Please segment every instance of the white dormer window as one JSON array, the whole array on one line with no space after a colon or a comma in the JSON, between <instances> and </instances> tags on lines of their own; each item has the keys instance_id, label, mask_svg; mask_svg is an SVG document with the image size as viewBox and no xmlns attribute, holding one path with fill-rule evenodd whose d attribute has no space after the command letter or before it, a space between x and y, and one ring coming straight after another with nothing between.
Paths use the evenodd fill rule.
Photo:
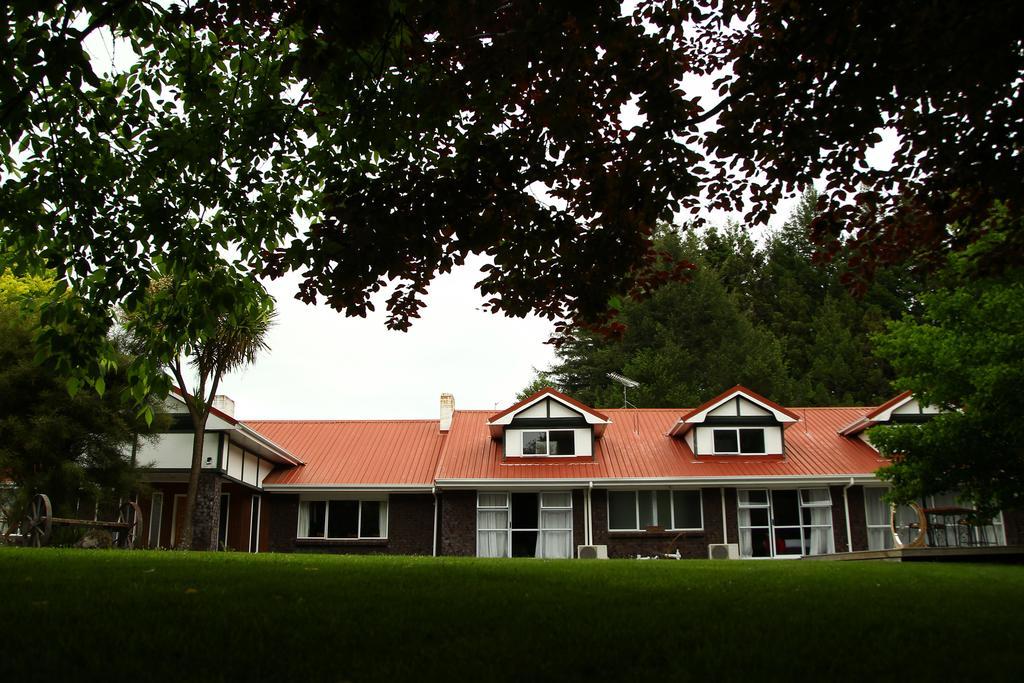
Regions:
<instances>
[{"instance_id":1,"label":"white dormer window","mask_svg":"<svg viewBox=\"0 0 1024 683\"><path fill-rule=\"evenodd\" d=\"M575 441L575 433L573 429L559 430L529 430L522 433L522 455L553 456L567 456L576 454Z\"/></svg>"},{"instance_id":2,"label":"white dormer window","mask_svg":"<svg viewBox=\"0 0 1024 683\"><path fill-rule=\"evenodd\" d=\"M766 454L765 428L713 428L713 454Z\"/></svg>"},{"instance_id":3,"label":"white dormer window","mask_svg":"<svg viewBox=\"0 0 1024 683\"><path fill-rule=\"evenodd\" d=\"M605 428L610 422L608 417L548 387L538 392L490 418L487 423L492 438L500 439L502 443L501 453L503 458L567 458L594 457L594 441L600 438Z\"/></svg>"}]
</instances>

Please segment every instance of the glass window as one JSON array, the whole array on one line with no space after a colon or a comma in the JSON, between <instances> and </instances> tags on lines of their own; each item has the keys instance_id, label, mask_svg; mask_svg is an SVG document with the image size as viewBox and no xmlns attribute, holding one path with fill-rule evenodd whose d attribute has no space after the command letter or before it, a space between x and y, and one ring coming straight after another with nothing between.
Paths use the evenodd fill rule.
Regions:
<instances>
[{"instance_id":1,"label":"glass window","mask_svg":"<svg viewBox=\"0 0 1024 683\"><path fill-rule=\"evenodd\" d=\"M325 536L326 522L326 509L327 505L326 501L315 501L303 504L308 508L308 523L306 526L307 532L305 536L313 538L321 538Z\"/></svg>"},{"instance_id":2,"label":"glass window","mask_svg":"<svg viewBox=\"0 0 1024 683\"><path fill-rule=\"evenodd\" d=\"M374 538L381 537L381 511L383 507L380 501L363 501L361 505L360 536L364 538Z\"/></svg>"},{"instance_id":3,"label":"glass window","mask_svg":"<svg viewBox=\"0 0 1024 683\"><path fill-rule=\"evenodd\" d=\"M655 525L654 492L650 491L637 491L639 518L639 529L643 529Z\"/></svg>"},{"instance_id":4,"label":"glass window","mask_svg":"<svg viewBox=\"0 0 1024 683\"><path fill-rule=\"evenodd\" d=\"M573 430L551 430L549 433L549 455L575 455L575 435Z\"/></svg>"},{"instance_id":5,"label":"glass window","mask_svg":"<svg viewBox=\"0 0 1024 683\"><path fill-rule=\"evenodd\" d=\"M544 508L571 508L572 504L570 492L545 492L541 494L541 506Z\"/></svg>"},{"instance_id":6,"label":"glass window","mask_svg":"<svg viewBox=\"0 0 1024 683\"><path fill-rule=\"evenodd\" d=\"M548 430L526 431L522 432L522 455L557 456L564 456L575 455L575 434L573 430Z\"/></svg>"},{"instance_id":7,"label":"glass window","mask_svg":"<svg viewBox=\"0 0 1024 683\"><path fill-rule=\"evenodd\" d=\"M387 501L331 500L333 501L304 501L299 504L298 537L305 538L349 539L366 538L386 538L387 522Z\"/></svg>"},{"instance_id":8,"label":"glass window","mask_svg":"<svg viewBox=\"0 0 1024 683\"><path fill-rule=\"evenodd\" d=\"M522 451L524 455L548 455L547 444L547 433L544 431L526 431L522 433L522 442L523 446Z\"/></svg>"},{"instance_id":9,"label":"glass window","mask_svg":"<svg viewBox=\"0 0 1024 683\"><path fill-rule=\"evenodd\" d=\"M480 493L478 497L478 507L494 507L507 508L508 504L508 493Z\"/></svg>"},{"instance_id":10,"label":"glass window","mask_svg":"<svg viewBox=\"0 0 1024 683\"><path fill-rule=\"evenodd\" d=\"M702 529L701 491L638 490L640 491L608 491L609 509L609 529L613 531L631 531L644 530L650 527L659 527L663 529Z\"/></svg>"},{"instance_id":11,"label":"glass window","mask_svg":"<svg viewBox=\"0 0 1024 683\"><path fill-rule=\"evenodd\" d=\"M342 500L340 501L330 501L328 508L328 538L357 538L359 534L359 500Z\"/></svg>"},{"instance_id":12,"label":"glass window","mask_svg":"<svg viewBox=\"0 0 1024 683\"><path fill-rule=\"evenodd\" d=\"M609 529L614 530L635 530L639 528L637 518L636 491L609 491L608 495L609 513Z\"/></svg>"},{"instance_id":13,"label":"glass window","mask_svg":"<svg viewBox=\"0 0 1024 683\"><path fill-rule=\"evenodd\" d=\"M674 520L673 529L703 529L702 512L702 498L700 490L688 490L686 491L672 491Z\"/></svg>"},{"instance_id":14,"label":"glass window","mask_svg":"<svg viewBox=\"0 0 1024 683\"><path fill-rule=\"evenodd\" d=\"M715 428L713 432L713 453L718 454L766 454L765 439L765 430L761 428Z\"/></svg>"},{"instance_id":15,"label":"glass window","mask_svg":"<svg viewBox=\"0 0 1024 683\"><path fill-rule=\"evenodd\" d=\"M764 429L739 429L739 437L740 453L760 454L766 452L765 445L765 438Z\"/></svg>"},{"instance_id":16,"label":"glass window","mask_svg":"<svg viewBox=\"0 0 1024 683\"><path fill-rule=\"evenodd\" d=\"M736 429L715 429L713 431L714 453L739 453L739 444Z\"/></svg>"},{"instance_id":17,"label":"glass window","mask_svg":"<svg viewBox=\"0 0 1024 683\"><path fill-rule=\"evenodd\" d=\"M882 487L866 487L864 490L866 523L868 536L868 550L881 550L890 549L894 547L890 524L890 508L883 498L888 489Z\"/></svg>"}]
</instances>

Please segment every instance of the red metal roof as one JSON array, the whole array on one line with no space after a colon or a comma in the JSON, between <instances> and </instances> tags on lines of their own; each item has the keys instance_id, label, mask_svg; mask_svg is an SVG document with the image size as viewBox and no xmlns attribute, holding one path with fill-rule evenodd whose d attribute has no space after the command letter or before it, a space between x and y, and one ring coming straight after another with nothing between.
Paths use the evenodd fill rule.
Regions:
<instances>
[{"instance_id":1,"label":"red metal roof","mask_svg":"<svg viewBox=\"0 0 1024 683\"><path fill-rule=\"evenodd\" d=\"M302 459L306 465L285 469L277 469L266 478L265 485L326 486L432 486L439 451L445 439L436 420L325 421L272 421L246 420L245 424Z\"/></svg>"},{"instance_id":2,"label":"red metal roof","mask_svg":"<svg viewBox=\"0 0 1024 683\"><path fill-rule=\"evenodd\" d=\"M558 391L551 387L545 387L526 398L520 401L506 409L489 417L487 422L492 422L501 418L515 411L545 395L553 396L563 401L595 416L604 421L608 421L609 418L604 414Z\"/></svg>"},{"instance_id":3,"label":"red metal roof","mask_svg":"<svg viewBox=\"0 0 1024 683\"><path fill-rule=\"evenodd\" d=\"M696 458L684 439L666 435L684 409L610 409L605 412L611 420L602 439L595 440L595 457L551 460L540 458L502 458L500 439L493 439L488 426L490 411L455 411L450 431L442 434L437 420L326 421L246 421L247 425L306 461L304 466L276 470L266 479L266 485L339 487L350 486L410 487L478 480L655 480L697 478L703 480L772 477L814 478L868 476L887 462L862 440L839 435L843 426L863 417L871 408L801 408L788 411L801 420L784 430L785 456L721 456Z\"/></svg>"},{"instance_id":4,"label":"red metal roof","mask_svg":"<svg viewBox=\"0 0 1024 683\"><path fill-rule=\"evenodd\" d=\"M483 411L456 411L450 432L441 454L437 477L440 483L453 480L638 479L770 477L834 477L871 474L886 462L862 440L846 438L837 433L840 427L865 414L866 408L805 408L786 411L802 420L784 431L786 455L782 456L724 456L696 458L684 439L666 436L682 411L678 409L613 409L607 411L612 420L602 439L595 441L595 457L588 461L578 458L567 461L509 458L503 461L500 440L492 439L487 426L487 413Z\"/></svg>"}]
</instances>

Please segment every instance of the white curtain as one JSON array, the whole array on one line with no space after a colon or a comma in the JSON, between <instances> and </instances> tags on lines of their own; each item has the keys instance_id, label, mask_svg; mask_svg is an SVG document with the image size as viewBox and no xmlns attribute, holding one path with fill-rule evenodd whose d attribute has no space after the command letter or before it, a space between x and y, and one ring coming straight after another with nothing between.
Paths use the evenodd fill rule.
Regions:
<instances>
[{"instance_id":1,"label":"white curtain","mask_svg":"<svg viewBox=\"0 0 1024 683\"><path fill-rule=\"evenodd\" d=\"M508 510L478 510L477 526L478 530L478 557L508 557Z\"/></svg>"},{"instance_id":2,"label":"white curtain","mask_svg":"<svg viewBox=\"0 0 1024 683\"><path fill-rule=\"evenodd\" d=\"M812 526L809 536L810 545L808 553L812 555L834 553L834 543L832 530L831 507L819 507L810 509L810 517Z\"/></svg>"},{"instance_id":3,"label":"white curtain","mask_svg":"<svg viewBox=\"0 0 1024 683\"><path fill-rule=\"evenodd\" d=\"M543 558L568 558L572 556L571 540L571 510L541 510L541 528L536 545L535 556Z\"/></svg>"},{"instance_id":4,"label":"white curtain","mask_svg":"<svg viewBox=\"0 0 1024 683\"><path fill-rule=\"evenodd\" d=\"M565 559L572 557L572 540L570 531L541 531L539 535L537 557Z\"/></svg>"},{"instance_id":5,"label":"white curtain","mask_svg":"<svg viewBox=\"0 0 1024 683\"><path fill-rule=\"evenodd\" d=\"M309 534L309 502L301 502L299 506L298 521L298 537L307 537Z\"/></svg>"},{"instance_id":6,"label":"white curtain","mask_svg":"<svg viewBox=\"0 0 1024 683\"><path fill-rule=\"evenodd\" d=\"M750 510L745 508L738 509L738 521L740 537L739 539L740 553L741 557L752 557L752 532L750 528L743 528L751 525ZM740 491L741 494L746 492Z\"/></svg>"},{"instance_id":7,"label":"white curtain","mask_svg":"<svg viewBox=\"0 0 1024 683\"><path fill-rule=\"evenodd\" d=\"M478 557L502 558L508 556L507 531L480 531L478 534Z\"/></svg>"}]
</instances>

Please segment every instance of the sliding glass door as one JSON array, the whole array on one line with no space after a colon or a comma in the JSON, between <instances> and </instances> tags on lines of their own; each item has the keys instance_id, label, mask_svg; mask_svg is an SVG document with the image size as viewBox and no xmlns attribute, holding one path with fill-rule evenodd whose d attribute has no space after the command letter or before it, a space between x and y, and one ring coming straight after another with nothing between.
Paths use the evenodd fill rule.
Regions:
<instances>
[{"instance_id":1,"label":"sliding glass door","mask_svg":"<svg viewBox=\"0 0 1024 683\"><path fill-rule=\"evenodd\" d=\"M740 535L740 553L742 557L763 558L825 554L834 552L830 493L827 488L778 490L756 489L738 491L738 519Z\"/></svg>"}]
</instances>

